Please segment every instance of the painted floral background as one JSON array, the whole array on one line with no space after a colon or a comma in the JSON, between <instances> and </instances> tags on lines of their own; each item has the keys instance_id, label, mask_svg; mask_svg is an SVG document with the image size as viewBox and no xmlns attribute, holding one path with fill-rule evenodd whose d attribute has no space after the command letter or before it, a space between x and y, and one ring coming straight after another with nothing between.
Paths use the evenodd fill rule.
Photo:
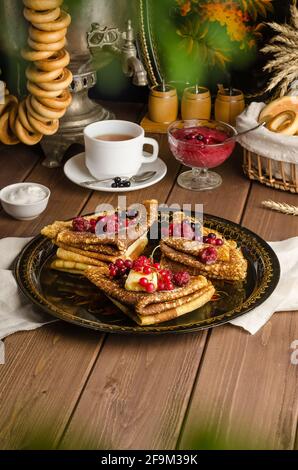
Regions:
<instances>
[{"instance_id":1,"label":"painted floral background","mask_svg":"<svg viewBox=\"0 0 298 470\"><path fill-rule=\"evenodd\" d=\"M149 2L152 19L152 33L158 63L160 67L161 75L165 75L166 80L181 81L185 80L191 83L197 82L213 87L220 81L234 85L232 77L247 71L256 61L266 28L264 23L268 20L274 18L277 0L146 0Z\"/></svg>"}]
</instances>

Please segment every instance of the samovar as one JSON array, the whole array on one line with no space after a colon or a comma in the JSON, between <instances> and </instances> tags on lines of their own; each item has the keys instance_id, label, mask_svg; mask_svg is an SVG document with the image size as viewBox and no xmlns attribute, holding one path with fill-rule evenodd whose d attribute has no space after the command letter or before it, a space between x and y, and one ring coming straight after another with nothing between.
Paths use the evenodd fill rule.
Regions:
<instances>
[{"instance_id":1,"label":"samovar","mask_svg":"<svg viewBox=\"0 0 298 470\"><path fill-rule=\"evenodd\" d=\"M131 76L134 84L138 86L147 86L147 74L142 63L137 57L137 52L134 41L133 20L135 16L134 3L128 0L65 0L62 7L72 15L72 22L67 34L67 48L71 56L70 68L73 74L73 81L70 87L74 99L65 116L61 119L59 131L55 135L43 138L41 145L46 156L43 164L49 167L59 166L68 147L74 143L83 143L83 128L92 122L114 118L113 114L98 103L89 98L89 90L95 86L97 81L97 71L111 62L116 55L121 60L123 71L127 76ZM12 73L17 75L17 84L21 81L20 76L23 70L20 49L26 44L27 34L27 25L22 13L23 9L23 0L3 0L0 4L0 17L4 28L0 28L0 49L10 56L10 61L14 60ZM26 90L18 90L20 95Z\"/></svg>"}]
</instances>

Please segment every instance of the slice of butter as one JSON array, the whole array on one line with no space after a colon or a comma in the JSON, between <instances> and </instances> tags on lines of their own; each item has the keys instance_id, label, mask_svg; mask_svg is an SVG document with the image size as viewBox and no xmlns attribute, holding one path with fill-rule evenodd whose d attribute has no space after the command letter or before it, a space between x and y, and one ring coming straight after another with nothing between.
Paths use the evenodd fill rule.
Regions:
<instances>
[{"instance_id":1,"label":"slice of butter","mask_svg":"<svg viewBox=\"0 0 298 470\"><path fill-rule=\"evenodd\" d=\"M157 288L158 282L158 277L156 272L147 275L131 270L127 278L125 285L125 289L129 291L134 291L138 292L145 291L147 290L139 284L139 280L142 278L147 278L149 283L150 282L154 284L155 288Z\"/></svg>"}]
</instances>

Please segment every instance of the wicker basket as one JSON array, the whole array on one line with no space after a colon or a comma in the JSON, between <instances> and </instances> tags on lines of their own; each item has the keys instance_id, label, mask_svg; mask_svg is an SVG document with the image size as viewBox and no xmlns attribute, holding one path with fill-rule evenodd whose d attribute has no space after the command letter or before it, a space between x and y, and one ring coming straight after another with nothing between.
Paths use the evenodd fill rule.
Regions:
<instances>
[{"instance_id":1,"label":"wicker basket","mask_svg":"<svg viewBox=\"0 0 298 470\"><path fill-rule=\"evenodd\" d=\"M273 188L289 191L293 193L298 193L298 164L272 160L272 159L265 157L247 150L248 149L243 148L244 154L244 161L243 166L244 172L250 179L259 181L261 183Z\"/></svg>"}]
</instances>

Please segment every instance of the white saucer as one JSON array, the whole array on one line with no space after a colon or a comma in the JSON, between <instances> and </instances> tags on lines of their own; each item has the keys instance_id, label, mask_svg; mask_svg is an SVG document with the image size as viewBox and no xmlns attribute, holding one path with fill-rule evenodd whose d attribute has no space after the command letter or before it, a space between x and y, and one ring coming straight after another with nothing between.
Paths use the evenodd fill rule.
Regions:
<instances>
[{"instance_id":1,"label":"white saucer","mask_svg":"<svg viewBox=\"0 0 298 470\"><path fill-rule=\"evenodd\" d=\"M88 185L88 189L91 189L96 191L113 192L123 192L134 191L146 188L155 184L163 179L167 172L167 166L159 157L154 163L143 164L139 172L140 173L147 171L156 171L156 174L148 181L141 183L131 183L131 187L119 188L112 188L111 185L113 181L102 183L95 183L91 185ZM92 180L93 178L85 164L85 153L81 153L68 160L64 167L64 172L67 178L76 184L87 189L87 186L81 184L85 181ZM144 152L144 156L148 153Z\"/></svg>"}]
</instances>

